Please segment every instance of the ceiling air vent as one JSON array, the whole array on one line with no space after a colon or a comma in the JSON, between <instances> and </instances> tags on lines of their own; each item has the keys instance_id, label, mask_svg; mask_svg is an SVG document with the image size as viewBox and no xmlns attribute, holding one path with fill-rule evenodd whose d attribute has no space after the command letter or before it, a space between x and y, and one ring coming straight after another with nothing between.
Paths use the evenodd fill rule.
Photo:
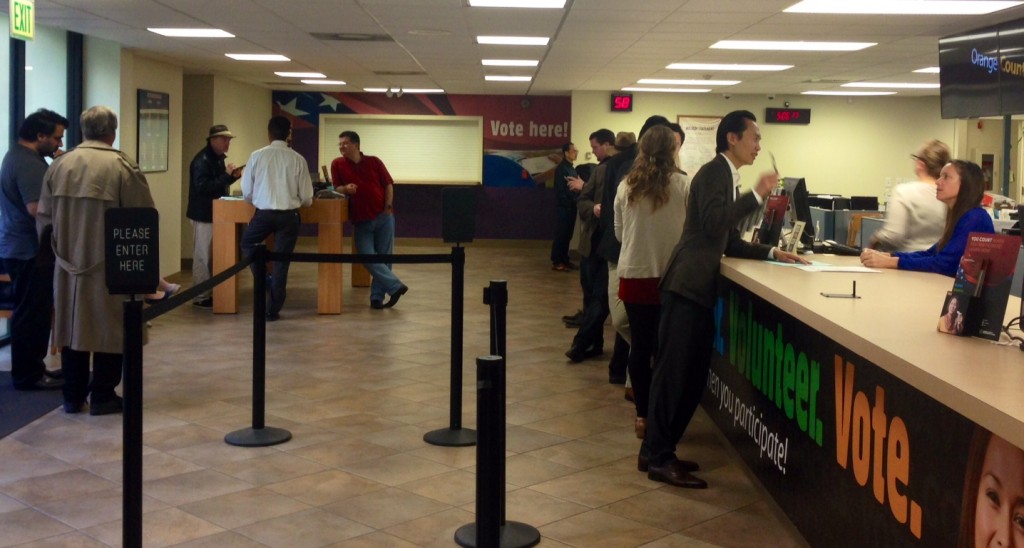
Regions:
<instances>
[{"instance_id":1,"label":"ceiling air vent","mask_svg":"<svg viewBox=\"0 0 1024 548\"><path fill-rule=\"evenodd\" d=\"M393 42L392 37L384 34L354 33L330 33L314 32L310 35L320 40L333 41L366 42Z\"/></svg>"}]
</instances>

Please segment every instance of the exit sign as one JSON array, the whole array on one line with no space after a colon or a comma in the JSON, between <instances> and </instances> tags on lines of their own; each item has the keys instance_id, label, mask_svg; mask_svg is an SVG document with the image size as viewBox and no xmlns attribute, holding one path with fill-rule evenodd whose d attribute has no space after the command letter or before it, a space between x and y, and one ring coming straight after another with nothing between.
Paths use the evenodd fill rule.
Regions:
<instances>
[{"instance_id":1,"label":"exit sign","mask_svg":"<svg viewBox=\"0 0 1024 548\"><path fill-rule=\"evenodd\" d=\"M10 29L10 34L12 38L31 41L34 40L35 26L34 22L35 18L34 0L10 0L9 5Z\"/></svg>"}]
</instances>

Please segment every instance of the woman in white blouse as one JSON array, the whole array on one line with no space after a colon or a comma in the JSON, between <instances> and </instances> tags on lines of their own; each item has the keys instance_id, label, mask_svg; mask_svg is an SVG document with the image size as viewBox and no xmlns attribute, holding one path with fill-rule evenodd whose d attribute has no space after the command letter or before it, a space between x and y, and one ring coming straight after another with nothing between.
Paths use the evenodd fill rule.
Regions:
<instances>
[{"instance_id":1,"label":"woman in white blouse","mask_svg":"<svg viewBox=\"0 0 1024 548\"><path fill-rule=\"evenodd\" d=\"M659 282L666 268L673 249L682 235L690 179L677 168L676 160L681 142L676 133L664 126L657 126L648 130L640 140L638 155L627 178L618 188L614 203L615 212L614 231L622 246L618 264L619 296L624 303L632 332L632 341L628 363L629 375L633 384L637 416L634 429L638 438L644 438L649 400L652 359L656 351L660 306Z\"/></svg>"},{"instance_id":2,"label":"woman in white blouse","mask_svg":"<svg viewBox=\"0 0 1024 548\"><path fill-rule=\"evenodd\" d=\"M870 247L884 251L919 251L928 249L942 238L948 208L944 203L936 199L936 181L941 170L951 159L949 148L942 141L932 140L923 145L919 151L911 156L915 163L915 172L919 180L898 185L893 189L891 197L886 206L886 223L872 236Z\"/></svg>"}]
</instances>

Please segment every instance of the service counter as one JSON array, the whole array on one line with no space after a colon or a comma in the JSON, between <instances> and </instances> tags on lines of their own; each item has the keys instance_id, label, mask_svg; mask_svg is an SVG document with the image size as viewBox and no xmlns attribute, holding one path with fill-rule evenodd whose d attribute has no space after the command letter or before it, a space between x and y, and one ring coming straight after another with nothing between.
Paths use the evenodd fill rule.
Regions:
<instances>
[{"instance_id":1,"label":"service counter","mask_svg":"<svg viewBox=\"0 0 1024 548\"><path fill-rule=\"evenodd\" d=\"M807 272L766 262L726 258L722 264L714 358L703 406L753 472L812 546L955 546L960 527L964 480L977 466L969 457L972 441L988 432L1024 448L1024 353L1015 346L1000 346L990 341L942 334L935 329L953 279L941 275L891 270L874 273ZM831 264L860 265L857 257L813 256ZM821 293L850 293L855 280L859 299L825 298ZM1006 318L1018 316L1020 300L1011 296Z\"/></svg>"}]
</instances>

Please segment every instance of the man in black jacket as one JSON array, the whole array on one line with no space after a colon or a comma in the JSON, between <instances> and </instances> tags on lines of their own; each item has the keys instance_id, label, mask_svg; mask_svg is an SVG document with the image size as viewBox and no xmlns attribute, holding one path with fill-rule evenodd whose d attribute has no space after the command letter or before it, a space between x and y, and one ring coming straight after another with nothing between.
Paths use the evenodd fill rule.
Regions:
<instances>
[{"instance_id":1,"label":"man in black jacket","mask_svg":"<svg viewBox=\"0 0 1024 548\"><path fill-rule=\"evenodd\" d=\"M241 168L231 163L225 165L226 154L234 136L225 125L215 125L210 128L206 146L193 158L190 167L189 201L187 208L187 216L193 228L194 242L192 271L194 286L211 278L212 252L212 215L213 201L228 194L230 185L241 176ZM206 309L212 309L212 297L208 291L196 298L192 305Z\"/></svg>"}]
</instances>

